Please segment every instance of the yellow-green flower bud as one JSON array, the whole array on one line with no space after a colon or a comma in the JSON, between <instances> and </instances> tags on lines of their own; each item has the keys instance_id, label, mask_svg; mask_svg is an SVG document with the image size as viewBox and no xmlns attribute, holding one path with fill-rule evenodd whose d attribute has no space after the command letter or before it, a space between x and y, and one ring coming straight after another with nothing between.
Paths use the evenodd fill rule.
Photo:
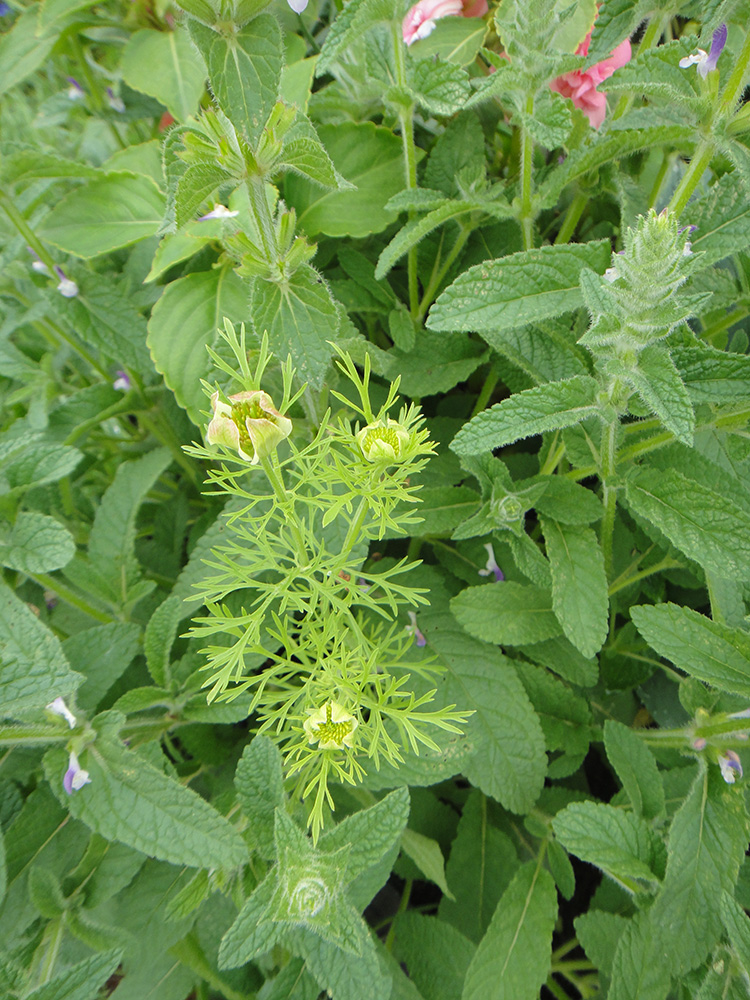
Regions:
<instances>
[{"instance_id":1,"label":"yellow-green flower bud","mask_svg":"<svg viewBox=\"0 0 750 1000\"><path fill-rule=\"evenodd\" d=\"M243 392L228 397L228 403L221 402L218 391L211 396L213 418L207 428L206 439L209 444L222 444L237 451L240 457L253 464L270 455L284 438L288 437L292 429L292 422L276 410L270 396L265 392L259 390L251 392Z\"/></svg>"},{"instance_id":2,"label":"yellow-green flower bud","mask_svg":"<svg viewBox=\"0 0 750 1000\"><path fill-rule=\"evenodd\" d=\"M398 422L389 418L384 421L378 421L364 427L357 433L356 438L364 456L370 462L384 461L390 463L402 461L411 439L409 432Z\"/></svg>"},{"instance_id":3,"label":"yellow-green flower bud","mask_svg":"<svg viewBox=\"0 0 750 1000\"><path fill-rule=\"evenodd\" d=\"M318 742L320 749L340 749L353 746L353 735L358 725L358 720L338 703L328 701L320 709L307 709L309 718L304 721L303 728L307 734L309 743Z\"/></svg>"}]
</instances>

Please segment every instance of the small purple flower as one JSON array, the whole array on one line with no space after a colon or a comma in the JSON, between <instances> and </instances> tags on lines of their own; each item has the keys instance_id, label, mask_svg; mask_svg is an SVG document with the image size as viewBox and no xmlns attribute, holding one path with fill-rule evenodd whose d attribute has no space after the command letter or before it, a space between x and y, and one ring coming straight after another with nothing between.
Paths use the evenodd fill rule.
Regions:
<instances>
[{"instance_id":1,"label":"small purple flower","mask_svg":"<svg viewBox=\"0 0 750 1000\"><path fill-rule=\"evenodd\" d=\"M55 273L60 280L57 286L57 290L66 298L72 298L78 295L79 290L77 285L73 280L68 278L61 267L56 265L55 268Z\"/></svg>"},{"instance_id":2,"label":"small purple flower","mask_svg":"<svg viewBox=\"0 0 750 1000\"><path fill-rule=\"evenodd\" d=\"M708 73L716 69L717 63L727 41L727 24L722 24L714 31L709 54L702 49L680 60L678 65L682 68L686 68L696 64L700 76L705 79Z\"/></svg>"},{"instance_id":3,"label":"small purple flower","mask_svg":"<svg viewBox=\"0 0 750 1000\"><path fill-rule=\"evenodd\" d=\"M11 8L8 4L4 2L0 2L0 18L6 15L10 12Z\"/></svg>"},{"instance_id":4,"label":"small purple flower","mask_svg":"<svg viewBox=\"0 0 750 1000\"><path fill-rule=\"evenodd\" d=\"M71 84L67 91L67 96L72 101L82 100L85 96L85 92L83 88L74 77L69 76L65 79Z\"/></svg>"},{"instance_id":5,"label":"small purple flower","mask_svg":"<svg viewBox=\"0 0 750 1000\"><path fill-rule=\"evenodd\" d=\"M722 776L727 783L732 784L735 782L737 776L742 777L743 771L739 756L735 751L729 750L721 754L718 761Z\"/></svg>"},{"instance_id":6,"label":"small purple flower","mask_svg":"<svg viewBox=\"0 0 750 1000\"><path fill-rule=\"evenodd\" d=\"M77 721L75 716L70 710L62 697L58 697L46 706L47 710L65 719L71 729L75 727Z\"/></svg>"},{"instance_id":7,"label":"small purple flower","mask_svg":"<svg viewBox=\"0 0 750 1000\"><path fill-rule=\"evenodd\" d=\"M55 592L51 590L45 590L43 595L44 597L46 608L49 610L51 610L56 606L58 602L57 596Z\"/></svg>"},{"instance_id":8,"label":"small purple flower","mask_svg":"<svg viewBox=\"0 0 750 1000\"><path fill-rule=\"evenodd\" d=\"M112 88L108 87L106 90L109 106L115 111L122 114L126 110L124 102L121 97L115 94Z\"/></svg>"},{"instance_id":9,"label":"small purple flower","mask_svg":"<svg viewBox=\"0 0 750 1000\"><path fill-rule=\"evenodd\" d=\"M115 379L113 382L113 388L118 391L127 392L131 387L131 381L127 372L123 370L117 370Z\"/></svg>"},{"instance_id":10,"label":"small purple flower","mask_svg":"<svg viewBox=\"0 0 750 1000\"><path fill-rule=\"evenodd\" d=\"M425 637L418 627L415 612L409 610L408 614L411 624L405 627L405 631L415 637L417 647L424 647L426 644L426 639Z\"/></svg>"},{"instance_id":11,"label":"small purple flower","mask_svg":"<svg viewBox=\"0 0 750 1000\"><path fill-rule=\"evenodd\" d=\"M69 766L63 778L63 786L66 793L70 795L75 791L79 790L85 785L91 782L89 772L82 768L74 751L70 751L69 758Z\"/></svg>"},{"instance_id":12,"label":"small purple flower","mask_svg":"<svg viewBox=\"0 0 750 1000\"><path fill-rule=\"evenodd\" d=\"M486 543L484 547L488 554L488 559L485 568L478 570L479 576L488 576L493 574L495 578L495 582L501 582L505 579L504 574L498 565L495 558L494 549L491 543Z\"/></svg>"},{"instance_id":13,"label":"small purple flower","mask_svg":"<svg viewBox=\"0 0 750 1000\"><path fill-rule=\"evenodd\" d=\"M747 708L741 711L729 714L727 718L735 719L746 718L750 718L750 708Z\"/></svg>"},{"instance_id":14,"label":"small purple flower","mask_svg":"<svg viewBox=\"0 0 750 1000\"><path fill-rule=\"evenodd\" d=\"M214 204L213 210L204 215L199 217L198 221L204 221L210 219L224 219L236 217L239 213L238 211L232 211L220 204Z\"/></svg>"}]
</instances>

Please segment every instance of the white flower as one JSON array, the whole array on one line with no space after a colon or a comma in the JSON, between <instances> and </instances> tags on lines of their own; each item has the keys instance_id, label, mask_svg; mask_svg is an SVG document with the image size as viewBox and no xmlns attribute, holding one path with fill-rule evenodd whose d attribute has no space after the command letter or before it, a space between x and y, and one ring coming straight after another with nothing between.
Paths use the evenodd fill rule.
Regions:
<instances>
[{"instance_id":1,"label":"white flower","mask_svg":"<svg viewBox=\"0 0 750 1000\"><path fill-rule=\"evenodd\" d=\"M64 776L63 781L63 786L65 791L69 795L76 791L81 789L86 784L91 783L90 773L81 767L75 752L71 751L69 757L69 767Z\"/></svg>"},{"instance_id":2,"label":"white flower","mask_svg":"<svg viewBox=\"0 0 750 1000\"><path fill-rule=\"evenodd\" d=\"M732 784L735 782L737 776L742 777L743 771L739 756L735 751L729 750L721 754L718 761L722 776L727 783Z\"/></svg>"},{"instance_id":3,"label":"white flower","mask_svg":"<svg viewBox=\"0 0 750 1000\"><path fill-rule=\"evenodd\" d=\"M354 733L358 726L358 721L355 717L336 702L328 701L320 709L307 709L309 718L304 721L303 728L307 734L309 743L318 742L319 748L324 750L331 749L341 749L345 746L352 747Z\"/></svg>"},{"instance_id":4,"label":"white flower","mask_svg":"<svg viewBox=\"0 0 750 1000\"><path fill-rule=\"evenodd\" d=\"M47 710L61 717L65 718L68 724L71 729L75 727L77 722L75 715L70 710L62 697L58 697L46 706Z\"/></svg>"},{"instance_id":5,"label":"white flower","mask_svg":"<svg viewBox=\"0 0 750 1000\"><path fill-rule=\"evenodd\" d=\"M417 646L422 647L426 646L426 638L418 627L416 615L414 611L409 611L408 614L411 624L405 627L405 631L415 637Z\"/></svg>"},{"instance_id":6,"label":"white flower","mask_svg":"<svg viewBox=\"0 0 750 1000\"><path fill-rule=\"evenodd\" d=\"M495 558L494 549L491 543L486 543L484 547L488 554L488 559L485 568L477 571L480 576L488 576L492 574L495 578L495 582L501 582L505 579L504 574L497 563Z\"/></svg>"},{"instance_id":7,"label":"white flower","mask_svg":"<svg viewBox=\"0 0 750 1000\"><path fill-rule=\"evenodd\" d=\"M199 217L198 221L204 221L210 219L220 219L233 218L238 216L239 212L230 210L226 207L220 204L214 204L213 210L203 216Z\"/></svg>"}]
</instances>

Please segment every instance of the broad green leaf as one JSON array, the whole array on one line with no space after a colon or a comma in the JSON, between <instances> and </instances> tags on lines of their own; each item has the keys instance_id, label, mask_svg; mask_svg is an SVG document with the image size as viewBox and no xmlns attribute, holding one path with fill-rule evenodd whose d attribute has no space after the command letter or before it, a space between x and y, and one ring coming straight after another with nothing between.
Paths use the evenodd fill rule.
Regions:
<instances>
[{"instance_id":1,"label":"broad green leaf","mask_svg":"<svg viewBox=\"0 0 750 1000\"><path fill-rule=\"evenodd\" d=\"M520 645L517 650L531 660L553 671L568 682L579 686L590 687L596 684L598 677L598 667L596 659L585 658L563 635L529 645Z\"/></svg>"},{"instance_id":2,"label":"broad green leaf","mask_svg":"<svg viewBox=\"0 0 750 1000\"><path fill-rule=\"evenodd\" d=\"M476 455L537 434L572 426L598 413L597 402L598 383L589 376L578 376L561 382L550 383L517 393L476 415L461 429L450 446L458 455Z\"/></svg>"},{"instance_id":3,"label":"broad green leaf","mask_svg":"<svg viewBox=\"0 0 750 1000\"><path fill-rule=\"evenodd\" d=\"M335 340L339 324L339 315L327 286L315 270L308 265L303 265L282 285L260 279L254 280L250 296L250 311L257 334L267 333L271 350L279 357L284 358L290 353L300 379L307 382L314 391L322 388L332 353L329 341Z\"/></svg>"},{"instance_id":4,"label":"broad green leaf","mask_svg":"<svg viewBox=\"0 0 750 1000\"><path fill-rule=\"evenodd\" d=\"M484 134L476 113L466 111L451 120L432 148L424 174L424 186L451 197L459 194L458 178L468 176L483 180L486 175L485 148ZM434 32L426 39L415 44L414 53L420 47L428 44L454 19L446 18L438 21ZM468 20L456 17L457 22L465 25Z\"/></svg>"},{"instance_id":5,"label":"broad green leaf","mask_svg":"<svg viewBox=\"0 0 750 1000\"><path fill-rule=\"evenodd\" d=\"M437 56L441 59L460 66L467 66L474 61L487 31L487 25L483 18L468 18L461 16L448 16L437 21L434 29L427 37L412 44L411 51L415 58L423 61L433 56Z\"/></svg>"},{"instance_id":6,"label":"broad green leaf","mask_svg":"<svg viewBox=\"0 0 750 1000\"><path fill-rule=\"evenodd\" d=\"M284 797L282 767L280 754L269 738L263 735L256 735L245 748L238 764L235 776L235 785L242 810L249 823L249 829L254 847L268 860L275 859L274 829L275 811L277 807L283 806Z\"/></svg>"},{"instance_id":7,"label":"broad green leaf","mask_svg":"<svg viewBox=\"0 0 750 1000\"><path fill-rule=\"evenodd\" d=\"M410 62L409 85L419 104L432 114L449 116L458 113L471 92L467 73L460 66L433 58L426 58Z\"/></svg>"},{"instance_id":8,"label":"broad green leaf","mask_svg":"<svg viewBox=\"0 0 750 1000\"><path fill-rule=\"evenodd\" d=\"M672 350L672 357L692 399L697 403L746 402L750 394L750 356L720 350L703 343L683 347L677 347Z\"/></svg>"},{"instance_id":9,"label":"broad green leaf","mask_svg":"<svg viewBox=\"0 0 750 1000\"><path fill-rule=\"evenodd\" d=\"M72 13L77 13L94 5L95 0L44 0L39 6L38 17L39 28L42 32L55 22Z\"/></svg>"},{"instance_id":10,"label":"broad green leaf","mask_svg":"<svg viewBox=\"0 0 750 1000\"><path fill-rule=\"evenodd\" d=\"M0 169L0 176L9 183L19 180L40 177L88 179L101 178L101 171L96 167L61 156L32 148L10 153L4 157Z\"/></svg>"},{"instance_id":11,"label":"broad green leaf","mask_svg":"<svg viewBox=\"0 0 750 1000\"><path fill-rule=\"evenodd\" d=\"M729 579L750 580L750 526L746 516L718 492L709 489L673 470L660 470L641 468L626 481L626 496L628 504L634 512L652 523L679 549L706 569Z\"/></svg>"},{"instance_id":12,"label":"broad green leaf","mask_svg":"<svg viewBox=\"0 0 750 1000\"><path fill-rule=\"evenodd\" d=\"M519 865L517 854L510 838L491 824L487 799L477 788L470 793L461 815L456 836L452 844L446 870L447 878L454 888L455 900L445 896L440 900L439 913L441 918L460 930L477 944L483 937L499 901Z\"/></svg>"},{"instance_id":13,"label":"broad green leaf","mask_svg":"<svg viewBox=\"0 0 750 1000\"><path fill-rule=\"evenodd\" d=\"M27 605L20 601L6 585L0 581L0 717L11 718L17 713L40 708L60 696L67 697L77 689L83 680L81 675L71 670L58 639L34 614Z\"/></svg>"},{"instance_id":14,"label":"broad green leaf","mask_svg":"<svg viewBox=\"0 0 750 1000\"><path fill-rule=\"evenodd\" d=\"M664 958L671 945L663 936L659 927L654 925L652 912L638 914L630 920L620 934L612 962L612 983L607 1000L666 1000L670 985L669 963ZM602 914L606 918L610 915Z\"/></svg>"},{"instance_id":15,"label":"broad green leaf","mask_svg":"<svg viewBox=\"0 0 750 1000\"><path fill-rule=\"evenodd\" d=\"M395 957L406 966L410 977L416 984L423 996L432 1000L456 1000L461 994L466 973L475 952L475 945L454 927L433 916L427 916L414 911L408 911L397 917L395 926L394 949Z\"/></svg>"},{"instance_id":16,"label":"broad green leaf","mask_svg":"<svg viewBox=\"0 0 750 1000\"><path fill-rule=\"evenodd\" d=\"M543 518L542 523L552 578L552 596L553 610L568 639L586 657L590 658L598 652L607 637L609 625L609 607L607 581L602 552L596 535L591 528L566 525L554 520Z\"/></svg>"},{"instance_id":17,"label":"broad green leaf","mask_svg":"<svg viewBox=\"0 0 750 1000\"><path fill-rule=\"evenodd\" d=\"M354 186L355 190L326 190L306 179L290 174L284 182L285 200L296 209L299 227L311 237L321 233L335 237L348 236L360 237L381 231L396 220L398 213L384 210L385 203L405 186L402 143L390 130L370 123L346 123L325 125L318 128L318 134L337 171Z\"/></svg>"},{"instance_id":18,"label":"broad green leaf","mask_svg":"<svg viewBox=\"0 0 750 1000\"><path fill-rule=\"evenodd\" d=\"M164 377L165 382L175 395L176 402L185 409L195 425L201 427L207 422L200 412L208 409L208 401L200 385L200 378L209 378L212 368L206 347L215 345L219 328L223 328L225 317L237 325L248 319L248 289L230 268L217 268L210 271L193 273L168 284L153 310L148 325L148 344L155 367Z\"/></svg>"},{"instance_id":19,"label":"broad green leaf","mask_svg":"<svg viewBox=\"0 0 750 1000\"><path fill-rule=\"evenodd\" d=\"M466 588L451 601L451 609L457 620L469 634L482 641L500 645L513 645L538 642L559 635L562 629L553 611L551 594L539 588L509 581Z\"/></svg>"},{"instance_id":20,"label":"broad green leaf","mask_svg":"<svg viewBox=\"0 0 750 1000\"><path fill-rule=\"evenodd\" d=\"M130 664L140 647L140 627L134 623L112 622L77 632L63 641L63 651L71 665L84 676L85 680L76 694L77 704L87 712L93 713L109 689L122 675Z\"/></svg>"},{"instance_id":21,"label":"broad green leaf","mask_svg":"<svg viewBox=\"0 0 750 1000\"><path fill-rule=\"evenodd\" d=\"M609 242L600 240L585 244L570 244L523 251L473 266L459 276L439 297L430 311L427 323L428 328L437 330L500 331L549 318L580 307L583 303L579 282L580 271L586 266L601 275L610 263L611 249Z\"/></svg>"},{"instance_id":22,"label":"broad green leaf","mask_svg":"<svg viewBox=\"0 0 750 1000\"><path fill-rule=\"evenodd\" d=\"M606 753L630 800L635 814L648 820L656 818L664 811L665 803L663 783L654 757L647 745L632 729L613 719L607 719L604 726L604 738Z\"/></svg>"},{"instance_id":23,"label":"broad green leaf","mask_svg":"<svg viewBox=\"0 0 750 1000\"><path fill-rule=\"evenodd\" d=\"M592 736L590 708L586 700L577 694L546 670L521 661L517 661L521 681L540 720L548 752L562 751L570 757L582 758L587 753ZM559 769L561 765L559 758L551 765Z\"/></svg>"},{"instance_id":24,"label":"broad green leaf","mask_svg":"<svg viewBox=\"0 0 750 1000\"><path fill-rule=\"evenodd\" d=\"M476 511L480 498L476 491L464 486L450 486L446 487L427 487L420 491L419 517L423 520L412 528L412 532L417 537L431 536L446 537ZM401 537L394 533L392 537Z\"/></svg>"},{"instance_id":25,"label":"broad green leaf","mask_svg":"<svg viewBox=\"0 0 750 1000\"><path fill-rule=\"evenodd\" d=\"M246 860L247 850L242 839L233 826L207 802L190 789L158 770L133 751L100 738L93 747L79 755L81 766L90 773L91 782L69 797L62 790L62 778L68 766L68 755L60 748L48 751L44 759L45 771L55 794L68 805L72 815L109 840L117 840L143 853L177 865L230 869L238 868Z\"/></svg>"},{"instance_id":26,"label":"broad green leaf","mask_svg":"<svg viewBox=\"0 0 750 1000\"><path fill-rule=\"evenodd\" d=\"M710 186L707 191L690 202L690 208L685 213L685 219L699 228L690 236L693 251L701 251L704 255L700 263L707 266L747 247L750 237L750 206L745 192L730 171Z\"/></svg>"},{"instance_id":27,"label":"broad green leaf","mask_svg":"<svg viewBox=\"0 0 750 1000\"><path fill-rule=\"evenodd\" d=\"M2 902L5 895L7 884L7 872L5 850L4 839L2 829L0 826L0 905Z\"/></svg>"},{"instance_id":28,"label":"broad green leaf","mask_svg":"<svg viewBox=\"0 0 750 1000\"><path fill-rule=\"evenodd\" d=\"M742 790L727 785L714 765L708 769L701 769L687 797L673 820L668 843L669 856L664 883L651 911L652 926L662 929L664 944L663 961L672 975L681 975L700 964L715 945L721 933L721 901L723 891L732 892L745 851L748 835L748 821Z\"/></svg>"},{"instance_id":29,"label":"broad green leaf","mask_svg":"<svg viewBox=\"0 0 750 1000\"><path fill-rule=\"evenodd\" d=\"M635 815L605 804L592 802L574 802L558 813L551 824L557 838L570 853L598 867L633 891L639 889L639 882L651 888L659 883L658 877L651 868L654 862L654 836L645 821Z\"/></svg>"},{"instance_id":30,"label":"broad green leaf","mask_svg":"<svg viewBox=\"0 0 750 1000\"><path fill-rule=\"evenodd\" d=\"M373 806L349 815L334 827L325 830L318 843L322 850L333 852L348 846L349 850L346 868L346 879L348 883L370 868L384 857L400 839L408 821L410 803L408 790L402 787L390 793Z\"/></svg>"},{"instance_id":31,"label":"broad green leaf","mask_svg":"<svg viewBox=\"0 0 750 1000\"><path fill-rule=\"evenodd\" d=\"M660 655L669 659L681 670L717 688L750 698L750 637L744 629L731 627L710 619L691 609L669 603L654 606L642 605L631 609L631 617L642 636Z\"/></svg>"},{"instance_id":32,"label":"broad green leaf","mask_svg":"<svg viewBox=\"0 0 750 1000\"><path fill-rule=\"evenodd\" d=\"M449 338L422 329L412 351L395 348L388 352L382 352L373 358L373 369L388 380L401 376L401 390L407 395L421 398L447 392L460 382L468 378L488 356L482 344L473 340L467 335L456 335ZM374 345L367 345L365 350L372 355ZM356 347L352 353L356 355Z\"/></svg>"},{"instance_id":33,"label":"broad green leaf","mask_svg":"<svg viewBox=\"0 0 750 1000\"><path fill-rule=\"evenodd\" d=\"M307 113L309 99L318 56L314 56L302 59L284 67L282 71L279 90L281 99L288 104L297 106L303 113Z\"/></svg>"},{"instance_id":34,"label":"broad green leaf","mask_svg":"<svg viewBox=\"0 0 750 1000\"><path fill-rule=\"evenodd\" d=\"M112 173L101 179L93 181L76 189L62 199L44 219L37 232L42 239L78 257L91 258L118 248L128 246L157 233L161 225L165 206L164 196L152 180L142 175L135 176L125 173Z\"/></svg>"},{"instance_id":35,"label":"broad green leaf","mask_svg":"<svg viewBox=\"0 0 750 1000\"><path fill-rule=\"evenodd\" d=\"M566 525L577 526L585 526L600 519L602 515L602 503L593 491L559 475L539 475L525 482L536 484L543 483L546 489L535 502L534 507L538 512Z\"/></svg>"},{"instance_id":36,"label":"broad green leaf","mask_svg":"<svg viewBox=\"0 0 750 1000\"><path fill-rule=\"evenodd\" d=\"M380 22L400 19L403 13L400 6L393 0L351 0L337 15L328 32L316 67L316 76L320 76L328 72L341 54L370 27Z\"/></svg>"},{"instance_id":37,"label":"broad green leaf","mask_svg":"<svg viewBox=\"0 0 750 1000\"><path fill-rule=\"evenodd\" d=\"M278 165L278 169L289 169L325 188L338 189L340 184L331 160L321 143L307 135L285 143L283 151L283 158Z\"/></svg>"},{"instance_id":38,"label":"broad green leaf","mask_svg":"<svg viewBox=\"0 0 750 1000\"><path fill-rule=\"evenodd\" d=\"M611 375L620 377L630 384L643 401L674 436L688 446L692 445L695 426L695 416L688 391L668 352L662 345L651 345L640 352L636 368L613 360L606 367Z\"/></svg>"},{"instance_id":39,"label":"broad green leaf","mask_svg":"<svg viewBox=\"0 0 750 1000\"><path fill-rule=\"evenodd\" d=\"M283 57L283 48L278 23L270 14L262 13L239 30L229 34L221 34L194 20L189 21L191 35L206 64L213 94L219 106L239 132L247 137L253 144L258 140L278 97Z\"/></svg>"},{"instance_id":40,"label":"broad green leaf","mask_svg":"<svg viewBox=\"0 0 750 1000\"><path fill-rule=\"evenodd\" d=\"M729 892L723 892L721 900L721 909L722 921L732 946L743 967L746 977L750 972L750 920L746 912Z\"/></svg>"},{"instance_id":41,"label":"broad green leaf","mask_svg":"<svg viewBox=\"0 0 750 1000\"><path fill-rule=\"evenodd\" d=\"M576 935L588 958L607 976L611 975L614 956L618 942L629 922L625 917L592 908L574 920Z\"/></svg>"},{"instance_id":42,"label":"broad green leaf","mask_svg":"<svg viewBox=\"0 0 750 1000\"><path fill-rule=\"evenodd\" d=\"M486 794L495 798L510 811L522 813L531 808L542 788L546 767L543 736L540 724L511 662L497 650L466 635L446 613L426 612L420 613L419 624L427 639L428 648L437 653L446 668L446 674L440 684L440 698L446 704L454 704L475 712L466 726L467 739L476 747L474 755L461 765L464 774Z\"/></svg>"},{"instance_id":43,"label":"broad green leaf","mask_svg":"<svg viewBox=\"0 0 750 1000\"><path fill-rule=\"evenodd\" d=\"M445 865L444 858L439 843L435 840L407 828L403 833L401 839L401 847L403 851L415 864L425 877L439 887L442 893L452 900L454 897L446 883Z\"/></svg>"},{"instance_id":44,"label":"broad green leaf","mask_svg":"<svg viewBox=\"0 0 750 1000\"><path fill-rule=\"evenodd\" d=\"M175 223L179 229L193 220L197 210L218 188L232 179L232 175L216 163L197 163L188 166L180 178L177 187L175 198Z\"/></svg>"},{"instance_id":45,"label":"broad green leaf","mask_svg":"<svg viewBox=\"0 0 750 1000\"><path fill-rule=\"evenodd\" d=\"M131 36L122 53L120 67L124 81L132 88L155 98L164 105L176 121L183 122L190 116L197 114L200 99L205 89L206 70L203 61L192 44L185 30L178 26L174 31L140 30Z\"/></svg>"},{"instance_id":46,"label":"broad green leaf","mask_svg":"<svg viewBox=\"0 0 750 1000\"><path fill-rule=\"evenodd\" d=\"M607 84L607 92L615 94L630 93L682 104L697 103L699 92L695 84L697 74L688 74L679 65L680 61L695 52L698 40L696 36L686 35L678 39L641 51L624 66L617 70Z\"/></svg>"},{"instance_id":47,"label":"broad green leaf","mask_svg":"<svg viewBox=\"0 0 750 1000\"><path fill-rule=\"evenodd\" d=\"M588 54L588 63L594 63L608 56L619 43L630 36L638 25L640 18L639 8L637 0L607 0L599 6L598 15L595 21L593 32Z\"/></svg>"},{"instance_id":48,"label":"broad green leaf","mask_svg":"<svg viewBox=\"0 0 750 1000\"><path fill-rule=\"evenodd\" d=\"M541 986L546 980L550 965L552 934L557 915L557 901L554 882L550 874L534 862L528 862L517 873L499 903L487 932L479 945L467 972L461 1000L536 1000Z\"/></svg>"},{"instance_id":49,"label":"broad green leaf","mask_svg":"<svg viewBox=\"0 0 750 1000\"><path fill-rule=\"evenodd\" d=\"M40 486L57 481L72 472L83 458L82 452L77 449L42 440L40 435L29 433L0 441L0 495L34 486Z\"/></svg>"},{"instance_id":50,"label":"broad green leaf","mask_svg":"<svg viewBox=\"0 0 750 1000\"><path fill-rule=\"evenodd\" d=\"M29 574L38 573L47 573L65 566L75 555L75 542L69 531L53 517L36 512L21 512L12 526L0 524L0 562L7 567Z\"/></svg>"},{"instance_id":51,"label":"broad green leaf","mask_svg":"<svg viewBox=\"0 0 750 1000\"><path fill-rule=\"evenodd\" d=\"M25 995L28 1000L96 1000L100 992L122 961L122 951L118 949L91 956L67 968L61 973Z\"/></svg>"},{"instance_id":52,"label":"broad green leaf","mask_svg":"<svg viewBox=\"0 0 750 1000\"><path fill-rule=\"evenodd\" d=\"M58 39L56 31L46 30L37 35L37 7L29 7L23 11L9 30L0 37L0 96L32 75L44 62Z\"/></svg>"},{"instance_id":53,"label":"broad green leaf","mask_svg":"<svg viewBox=\"0 0 750 1000\"><path fill-rule=\"evenodd\" d=\"M331 1000L351 1000L358 997L366 997L370 1000L389 1000L391 993L391 977L381 970L375 945L370 937L364 938L362 954L358 955L340 948L308 931L301 930L289 935L293 950L305 959L308 970L316 980L321 990L327 990Z\"/></svg>"},{"instance_id":54,"label":"broad green leaf","mask_svg":"<svg viewBox=\"0 0 750 1000\"><path fill-rule=\"evenodd\" d=\"M535 385L559 381L578 375L588 374L588 367L583 356L583 349L577 345L570 335L570 324L563 318L545 321L538 325L531 325L498 331L482 330L482 338L489 346L502 355ZM526 383L517 388L527 388Z\"/></svg>"}]
</instances>

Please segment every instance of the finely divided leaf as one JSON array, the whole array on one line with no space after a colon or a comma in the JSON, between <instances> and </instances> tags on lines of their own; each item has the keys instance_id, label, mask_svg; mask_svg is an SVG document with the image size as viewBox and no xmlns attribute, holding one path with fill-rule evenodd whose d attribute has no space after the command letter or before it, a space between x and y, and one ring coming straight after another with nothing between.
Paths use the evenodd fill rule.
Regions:
<instances>
[{"instance_id":1,"label":"finely divided leaf","mask_svg":"<svg viewBox=\"0 0 750 1000\"><path fill-rule=\"evenodd\" d=\"M440 296L431 310L427 324L429 329L455 331L503 330L549 318L579 307L583 302L579 286L579 276L582 268L589 267L601 275L610 263L611 249L608 241L596 241L585 244L570 244L523 251L492 261L483 262L462 273Z\"/></svg>"}]
</instances>

